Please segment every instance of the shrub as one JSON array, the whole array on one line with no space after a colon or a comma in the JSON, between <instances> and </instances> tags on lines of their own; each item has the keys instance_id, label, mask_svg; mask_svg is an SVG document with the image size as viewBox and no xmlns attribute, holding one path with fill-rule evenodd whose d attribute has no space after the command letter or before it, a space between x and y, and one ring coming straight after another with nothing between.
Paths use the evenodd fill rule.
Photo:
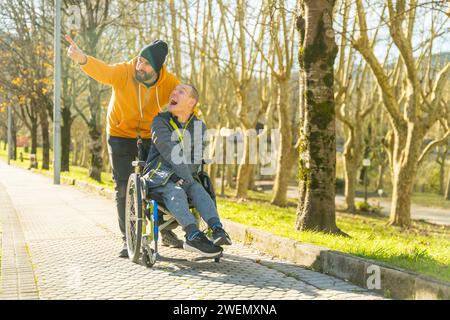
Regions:
<instances>
[{"instance_id":1,"label":"shrub","mask_svg":"<svg viewBox=\"0 0 450 320\"><path fill-rule=\"evenodd\" d=\"M380 213L382 208L381 206L373 206L363 201L358 201L360 202L356 202L356 209L361 212L372 213Z\"/></svg>"}]
</instances>

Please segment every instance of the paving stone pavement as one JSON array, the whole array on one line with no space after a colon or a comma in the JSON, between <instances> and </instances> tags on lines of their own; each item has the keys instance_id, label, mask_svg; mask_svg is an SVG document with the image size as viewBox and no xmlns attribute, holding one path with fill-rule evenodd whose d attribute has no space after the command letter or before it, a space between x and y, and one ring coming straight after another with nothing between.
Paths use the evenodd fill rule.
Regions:
<instances>
[{"instance_id":1,"label":"paving stone pavement","mask_svg":"<svg viewBox=\"0 0 450 320\"><path fill-rule=\"evenodd\" d=\"M163 259L150 268L116 257L122 244L113 201L94 194L87 193L66 185L54 186L50 178L10 166L0 160L0 216L2 235L2 266L0 299L187 299L191 300L204 299L379 299L382 297L333 277L305 269L282 260L273 258L246 246L235 244L226 248L224 256L220 263L206 260L193 262L183 260L194 255L183 250L161 247L160 252Z\"/></svg>"}]
</instances>

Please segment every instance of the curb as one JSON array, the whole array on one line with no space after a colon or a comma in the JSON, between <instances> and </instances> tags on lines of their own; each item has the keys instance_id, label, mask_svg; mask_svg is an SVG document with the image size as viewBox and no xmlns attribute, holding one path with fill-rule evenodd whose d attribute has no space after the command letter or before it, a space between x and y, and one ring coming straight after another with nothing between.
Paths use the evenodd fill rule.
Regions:
<instances>
[{"instance_id":1,"label":"curb","mask_svg":"<svg viewBox=\"0 0 450 320\"><path fill-rule=\"evenodd\" d=\"M450 283L445 283L424 275L388 265L380 262L358 257L319 246L300 242L287 238L275 235L265 231L237 223L226 219L221 219L228 232L233 239L276 257L282 258L309 269L336 277L390 298L399 299L411 299L420 300L425 299L450 300ZM61 177L61 183L74 186L82 190L98 194L111 200L115 198L114 191L82 181ZM368 288L368 284L374 284L374 289ZM47 177L53 175L44 173ZM377 287L377 278L379 279Z\"/></svg>"},{"instance_id":2,"label":"curb","mask_svg":"<svg viewBox=\"0 0 450 320\"><path fill-rule=\"evenodd\" d=\"M379 289L368 289L384 296L397 299L439 299L450 300L450 284L438 281L430 277L384 264L380 262L362 258L314 245L303 243L231 221L223 220L224 225L233 240L237 240L274 256L291 261L301 266L345 280L361 287L368 288L368 284L376 284L375 277L379 276Z\"/></svg>"}]
</instances>

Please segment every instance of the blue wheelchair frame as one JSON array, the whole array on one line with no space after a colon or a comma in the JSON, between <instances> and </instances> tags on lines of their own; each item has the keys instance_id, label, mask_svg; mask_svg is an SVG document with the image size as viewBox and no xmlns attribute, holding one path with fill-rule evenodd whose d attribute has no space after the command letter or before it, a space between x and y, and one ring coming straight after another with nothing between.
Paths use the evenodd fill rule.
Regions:
<instances>
[{"instance_id":1,"label":"blue wheelchair frame","mask_svg":"<svg viewBox=\"0 0 450 320\"><path fill-rule=\"evenodd\" d=\"M141 176L144 167L142 141L139 136L137 140L138 152L138 160L131 162L136 171L130 175L128 182L127 191L125 225L126 223L126 237L129 259L137 263L140 257L142 261L147 267L151 267L156 263L158 256L158 249L159 231L163 230L176 222L169 210L160 203L150 194L145 181ZM203 170L203 161L199 173L199 178L200 182L211 196L216 204L214 189L208 176ZM201 256L191 259L195 261L209 259L214 259L215 262L220 262L221 253L214 257L205 257ZM165 221L159 226L160 219L160 214L165 214L170 216L169 220ZM147 231L147 225L150 223L153 227L149 234L145 234L144 229ZM150 242L153 242L153 247Z\"/></svg>"}]
</instances>

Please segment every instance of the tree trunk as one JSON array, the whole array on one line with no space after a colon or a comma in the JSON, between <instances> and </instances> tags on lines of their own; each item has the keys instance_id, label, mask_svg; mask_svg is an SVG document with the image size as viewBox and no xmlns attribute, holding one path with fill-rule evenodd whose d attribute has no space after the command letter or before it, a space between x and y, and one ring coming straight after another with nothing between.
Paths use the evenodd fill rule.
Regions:
<instances>
[{"instance_id":1,"label":"tree trunk","mask_svg":"<svg viewBox=\"0 0 450 320\"><path fill-rule=\"evenodd\" d=\"M439 194L441 195L445 195L445 170L446 162L448 151L448 146L443 146L439 148L442 150L440 154L439 167ZM439 159L439 154L438 157Z\"/></svg>"},{"instance_id":2,"label":"tree trunk","mask_svg":"<svg viewBox=\"0 0 450 320\"><path fill-rule=\"evenodd\" d=\"M277 166L273 192L273 196L271 200L272 204L280 206L287 206L287 195L290 172L294 163L294 151L292 129L290 124L291 120L288 108L286 101L288 84L287 79L282 79L285 81L279 81L277 105L279 120L279 127L281 135L280 146L277 155Z\"/></svg>"},{"instance_id":3,"label":"tree trunk","mask_svg":"<svg viewBox=\"0 0 450 320\"><path fill-rule=\"evenodd\" d=\"M286 206L288 201L287 198L287 194L289 183L289 178L291 177L290 173L292 169L294 162L294 158L292 155L293 150L292 146L289 154L280 155L277 166L277 171L275 179L273 192L274 192L273 196L270 203L279 206ZM281 141L284 139L281 137Z\"/></svg>"},{"instance_id":4,"label":"tree trunk","mask_svg":"<svg viewBox=\"0 0 450 320\"><path fill-rule=\"evenodd\" d=\"M85 139L84 141L83 139L81 147L81 152L80 165L85 168L88 168L88 159L87 161L88 146Z\"/></svg>"},{"instance_id":5,"label":"tree trunk","mask_svg":"<svg viewBox=\"0 0 450 320\"><path fill-rule=\"evenodd\" d=\"M222 168L215 162L212 162L212 163L204 167L204 169L210 177L213 184L214 188L216 187L216 178L219 174L218 170ZM210 160L214 159L215 155L215 151L220 149L221 147L223 150L223 146L219 144L221 143L225 143L222 136L215 136L213 140L210 144L212 143L213 148L210 148L209 153L210 154L206 155L207 159ZM224 157L223 162L225 162L225 158ZM216 129L220 130L220 127ZM225 157L225 155L222 156Z\"/></svg>"},{"instance_id":6,"label":"tree trunk","mask_svg":"<svg viewBox=\"0 0 450 320\"><path fill-rule=\"evenodd\" d=\"M255 175L256 177L256 166L254 165L252 165L251 172L249 176L249 178L248 189L253 191L257 191L256 184Z\"/></svg>"},{"instance_id":7,"label":"tree trunk","mask_svg":"<svg viewBox=\"0 0 450 320\"><path fill-rule=\"evenodd\" d=\"M89 81L89 92L90 96L88 98L89 107L91 116L88 124L89 138L90 138L89 145L90 158L89 169L89 177L101 183L102 159L102 131L100 123L101 105L101 99L100 95L99 84L95 80L91 79Z\"/></svg>"},{"instance_id":8,"label":"tree trunk","mask_svg":"<svg viewBox=\"0 0 450 320\"><path fill-rule=\"evenodd\" d=\"M50 157L50 147L49 126L49 122L47 113L44 109L39 112L41 130L42 142L42 155L43 153L42 162L42 169L48 170L49 169Z\"/></svg>"},{"instance_id":9,"label":"tree trunk","mask_svg":"<svg viewBox=\"0 0 450 320\"><path fill-rule=\"evenodd\" d=\"M355 200L355 196L357 180L357 172L362 160L362 154L363 134L361 125L364 120L360 117L356 116L356 120L352 128L347 128L348 135L343 154L343 162L345 182L345 192L346 210L352 212L356 212Z\"/></svg>"},{"instance_id":10,"label":"tree trunk","mask_svg":"<svg viewBox=\"0 0 450 320\"><path fill-rule=\"evenodd\" d=\"M395 135L395 143L393 159L394 159L393 168L393 176L392 181L393 189L392 200L389 224L402 227L409 227L411 223L411 215L410 211L411 203L411 199L418 162L420 148L423 140L424 134L415 123L409 123L407 129L397 131Z\"/></svg>"},{"instance_id":11,"label":"tree trunk","mask_svg":"<svg viewBox=\"0 0 450 320\"><path fill-rule=\"evenodd\" d=\"M169 8L171 19L172 42L173 48L172 52L174 61L174 72L179 79L182 76L181 71L182 67L181 63L181 59L180 36L180 29L177 25L177 16L179 13L177 9L173 0L169 0Z\"/></svg>"},{"instance_id":12,"label":"tree trunk","mask_svg":"<svg viewBox=\"0 0 450 320\"><path fill-rule=\"evenodd\" d=\"M38 126L37 121L35 121L31 123L31 128L30 132L31 136L31 154L36 154L37 150L37 134Z\"/></svg>"},{"instance_id":13,"label":"tree trunk","mask_svg":"<svg viewBox=\"0 0 450 320\"><path fill-rule=\"evenodd\" d=\"M102 161L102 149L101 136L102 136L100 128L92 127L94 128L89 128L89 135L90 139L89 148L90 156L89 177L101 183Z\"/></svg>"},{"instance_id":14,"label":"tree trunk","mask_svg":"<svg viewBox=\"0 0 450 320\"><path fill-rule=\"evenodd\" d=\"M62 110L62 119L63 123L61 127L61 172L68 172L70 164L70 157L71 135L71 131L72 119L70 109L69 107L64 107Z\"/></svg>"},{"instance_id":15,"label":"tree trunk","mask_svg":"<svg viewBox=\"0 0 450 320\"><path fill-rule=\"evenodd\" d=\"M390 216L390 224L392 225L404 227L409 227L411 223L410 215L411 199L412 192L413 186L413 180L415 175L414 170L411 165L401 166L403 165L396 164L396 168L394 168L395 173L393 181L393 192Z\"/></svg>"},{"instance_id":16,"label":"tree trunk","mask_svg":"<svg viewBox=\"0 0 450 320\"><path fill-rule=\"evenodd\" d=\"M75 141L74 139L73 154L71 165L76 166L78 162L78 161L79 151L78 153L79 146L76 139Z\"/></svg>"},{"instance_id":17,"label":"tree trunk","mask_svg":"<svg viewBox=\"0 0 450 320\"><path fill-rule=\"evenodd\" d=\"M384 186L384 175L386 167L386 161L380 160L382 161L378 166L378 174L376 182L376 189L379 190L383 190Z\"/></svg>"},{"instance_id":18,"label":"tree trunk","mask_svg":"<svg viewBox=\"0 0 450 320\"><path fill-rule=\"evenodd\" d=\"M447 185L445 194L445 198L446 200L450 200L450 169L449 167L448 176Z\"/></svg>"},{"instance_id":19,"label":"tree trunk","mask_svg":"<svg viewBox=\"0 0 450 320\"><path fill-rule=\"evenodd\" d=\"M226 165L225 172L225 179L226 177L225 185L226 187L233 188L235 187L235 184L233 180L234 174L234 165Z\"/></svg>"},{"instance_id":20,"label":"tree trunk","mask_svg":"<svg viewBox=\"0 0 450 320\"><path fill-rule=\"evenodd\" d=\"M306 0L302 2L306 18L298 17L297 26L302 41L299 54L301 87L300 94L304 96L301 106L299 173L299 197L297 211L296 230L314 230L335 233L343 233L336 227L335 214L335 184L336 162L335 115L333 76L334 61L337 53L337 47L332 26L332 16L334 1L316 0Z\"/></svg>"},{"instance_id":21,"label":"tree trunk","mask_svg":"<svg viewBox=\"0 0 450 320\"><path fill-rule=\"evenodd\" d=\"M102 161L102 145L103 147L102 134L101 117L102 113L101 102L101 94L98 82L91 78L88 83L88 99L87 99L90 115L88 120L84 119L88 127L89 137L89 150L90 154L89 177L97 181L101 182ZM105 26L108 22L110 15L111 3L108 1L101 1L95 6L87 6L85 12L85 24L83 24L79 34L83 38L85 45L85 53L91 56L97 56L100 45L100 41L102 34L105 30Z\"/></svg>"},{"instance_id":22,"label":"tree trunk","mask_svg":"<svg viewBox=\"0 0 450 320\"><path fill-rule=\"evenodd\" d=\"M211 163L210 165L209 163L207 170L206 170L210 178L213 185L214 189L216 189L216 179L218 175L218 171L219 167L217 164L213 163ZM204 169L206 169L205 167Z\"/></svg>"},{"instance_id":23,"label":"tree trunk","mask_svg":"<svg viewBox=\"0 0 450 320\"><path fill-rule=\"evenodd\" d=\"M239 166L237 177L237 185L235 197L238 198L246 198L250 180L250 176L253 171L252 168L254 167L249 162L249 136L244 133L243 135L244 143L243 162Z\"/></svg>"},{"instance_id":24,"label":"tree trunk","mask_svg":"<svg viewBox=\"0 0 450 320\"><path fill-rule=\"evenodd\" d=\"M11 130L12 136L12 160L17 160L17 131L16 122L14 117L12 117L12 126Z\"/></svg>"},{"instance_id":25,"label":"tree trunk","mask_svg":"<svg viewBox=\"0 0 450 320\"><path fill-rule=\"evenodd\" d=\"M345 186L345 194L346 210L350 212L356 212L355 200L355 196L357 179L357 165L353 158L343 156L343 160L344 164Z\"/></svg>"}]
</instances>

